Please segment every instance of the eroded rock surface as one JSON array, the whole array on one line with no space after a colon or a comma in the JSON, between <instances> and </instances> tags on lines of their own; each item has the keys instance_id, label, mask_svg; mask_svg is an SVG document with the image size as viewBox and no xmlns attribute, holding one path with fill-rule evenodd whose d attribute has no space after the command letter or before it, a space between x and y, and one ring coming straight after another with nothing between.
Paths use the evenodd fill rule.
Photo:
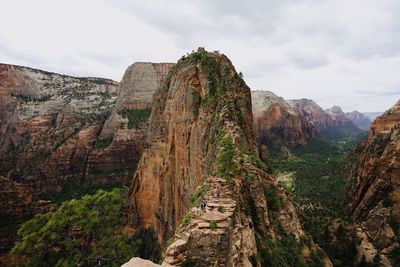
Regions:
<instances>
[{"instance_id":1,"label":"eroded rock surface","mask_svg":"<svg viewBox=\"0 0 400 267\"><path fill-rule=\"evenodd\" d=\"M152 112L150 117L147 137L150 147L145 149L133 179L128 198L125 205L128 218L126 232L133 235L143 229L152 229L156 232L160 246L165 250L164 266L179 266L183 264L195 264L201 266L258 266L267 259L257 258L258 253L269 251L267 239L272 243L287 235L298 241L304 234L293 206L283 189L279 188L273 176L266 173L263 164L256 154L256 145L253 129L250 90L236 72L232 64L227 57L216 52L212 54L200 49L177 62L169 74L165 83L154 95ZM278 199L280 204L273 208L266 198L266 189ZM198 207L203 200L206 204L205 210L199 214Z\"/></svg>"},{"instance_id":2,"label":"eroded rock surface","mask_svg":"<svg viewBox=\"0 0 400 267\"><path fill-rule=\"evenodd\" d=\"M255 127L255 132L258 143L262 144L277 145L281 144L288 145L293 145L298 144L305 145L309 137L307 121L299 115L297 111L292 107L282 98L269 91L252 91L252 105Z\"/></svg>"},{"instance_id":3,"label":"eroded rock surface","mask_svg":"<svg viewBox=\"0 0 400 267\"><path fill-rule=\"evenodd\" d=\"M398 103L373 122L370 128L367 140L361 144L352 152L352 156L357 158L353 166L351 173L351 177L353 184L352 199L350 208L352 217L355 221L359 222L378 252L386 257L399 246L400 229L399 225L400 217L400 102L396 102Z\"/></svg>"}]
</instances>

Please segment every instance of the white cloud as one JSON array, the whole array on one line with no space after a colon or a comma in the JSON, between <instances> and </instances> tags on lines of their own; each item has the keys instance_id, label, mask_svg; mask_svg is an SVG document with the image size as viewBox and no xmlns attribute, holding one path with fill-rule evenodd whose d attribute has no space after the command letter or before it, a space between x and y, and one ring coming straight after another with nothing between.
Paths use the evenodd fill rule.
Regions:
<instances>
[{"instance_id":1,"label":"white cloud","mask_svg":"<svg viewBox=\"0 0 400 267\"><path fill-rule=\"evenodd\" d=\"M252 89L268 89L286 98L306 97L316 99L324 108L336 104L341 105L344 110L378 111L387 109L400 98L400 77L397 73L400 66L400 2L393 0L334 0L330 1L310 0L255 0L251 1L237 0L147 0L139 1L117 0L0 0L1 7L0 16L0 62L19 64L72 75L106 77L120 80L126 67L134 61L172 62L201 45L210 50L219 50L229 56L238 70L244 73L245 79Z\"/></svg>"}]
</instances>

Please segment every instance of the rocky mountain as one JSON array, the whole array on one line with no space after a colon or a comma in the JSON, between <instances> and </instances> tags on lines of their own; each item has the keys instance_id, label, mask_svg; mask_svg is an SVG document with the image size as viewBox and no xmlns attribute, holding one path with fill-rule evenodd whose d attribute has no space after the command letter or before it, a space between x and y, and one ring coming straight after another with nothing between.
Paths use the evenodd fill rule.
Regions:
<instances>
[{"instance_id":1,"label":"rocky mountain","mask_svg":"<svg viewBox=\"0 0 400 267\"><path fill-rule=\"evenodd\" d=\"M356 136L362 132L346 115L339 106L335 106L330 109L324 110L316 103L312 100L307 99L291 100L285 100L269 91L252 91L252 104L257 142L261 148L264 145L276 147L283 145L305 145L310 139L319 135L330 138L335 138L343 136Z\"/></svg>"},{"instance_id":2,"label":"rocky mountain","mask_svg":"<svg viewBox=\"0 0 400 267\"><path fill-rule=\"evenodd\" d=\"M0 191L9 197L3 201L12 205L0 206L0 211L5 222L13 222L13 230L0 229L0 234L8 238L7 243L3 238L4 250L9 249L15 239L16 227L23 221L32 217L35 213L32 205L36 204L32 199L47 198L51 195L57 198L68 193L69 197L73 197L81 191L98 186L128 184L143 151L146 141L146 123L150 112L152 95L164 80L167 73L173 64L136 63L128 68L120 84L110 80L98 78L77 78L19 66L0 64L0 175L5 176L4 180L9 186L0 189ZM22 211L18 206L24 204L26 212ZM25 192L22 198L20 192Z\"/></svg>"},{"instance_id":3,"label":"rocky mountain","mask_svg":"<svg viewBox=\"0 0 400 267\"><path fill-rule=\"evenodd\" d=\"M287 100L290 106L291 106L302 116L309 122L312 128L314 133L319 133L322 129L330 127L333 125L333 120L328 113L323 110L319 105L312 100L303 98L304 99L291 100Z\"/></svg>"},{"instance_id":4,"label":"rocky mountain","mask_svg":"<svg viewBox=\"0 0 400 267\"><path fill-rule=\"evenodd\" d=\"M125 204L128 218L126 233L132 236L138 235L142 231L150 229L156 233L158 243L164 251L164 266L284 266L289 265L298 266L306 261L322 261L329 265L329 260L315 257L316 246L309 242L299 242L307 238L302 229L291 201L283 189L278 186L273 176L264 171L265 166L256 154L256 143L253 128L250 90L237 73L227 57L216 52L209 53L199 47L199 50L181 59L171 70L163 86L158 89L153 98L153 107L147 131L148 148L144 150L131 184L129 196ZM201 203L206 203L203 211L197 210ZM130 262L138 262L136 258ZM132 266L128 262L125 266Z\"/></svg>"},{"instance_id":5,"label":"rocky mountain","mask_svg":"<svg viewBox=\"0 0 400 267\"><path fill-rule=\"evenodd\" d=\"M357 111L352 111L354 112L346 112L345 115L346 118L351 121L359 128L363 130L368 130L372 122L370 118L369 118L365 115L364 114Z\"/></svg>"},{"instance_id":6,"label":"rocky mountain","mask_svg":"<svg viewBox=\"0 0 400 267\"><path fill-rule=\"evenodd\" d=\"M334 125L340 125L344 124L349 123L349 120L347 119L345 114L342 109L338 106L334 106L330 108L325 110L330 117L332 118Z\"/></svg>"},{"instance_id":7,"label":"rocky mountain","mask_svg":"<svg viewBox=\"0 0 400 267\"><path fill-rule=\"evenodd\" d=\"M352 198L350 208L351 216L355 221L360 223L362 229L367 235L373 249L381 258L381 263L386 266L390 266L388 262L388 257L392 262L392 266L398 266L400 263L399 251L400 229L399 225L400 217L400 116L400 101L373 122L370 128L367 140L361 144L352 152L352 156L356 159L351 172L351 178L353 183Z\"/></svg>"},{"instance_id":8,"label":"rocky mountain","mask_svg":"<svg viewBox=\"0 0 400 267\"><path fill-rule=\"evenodd\" d=\"M255 132L258 143L263 144L267 144L275 146L280 144L291 145L298 144L305 145L309 136L307 124L307 121L292 107L282 98L269 91L252 91L252 107L254 119Z\"/></svg>"}]
</instances>

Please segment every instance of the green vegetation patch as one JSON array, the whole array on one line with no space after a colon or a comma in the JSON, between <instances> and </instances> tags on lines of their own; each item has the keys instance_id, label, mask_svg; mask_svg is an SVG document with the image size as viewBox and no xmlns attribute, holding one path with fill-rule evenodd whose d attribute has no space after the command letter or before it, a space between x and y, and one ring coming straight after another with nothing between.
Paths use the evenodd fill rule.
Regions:
<instances>
[{"instance_id":1,"label":"green vegetation patch","mask_svg":"<svg viewBox=\"0 0 400 267\"><path fill-rule=\"evenodd\" d=\"M217 228L218 226L217 227L217 222L213 220L212 219L209 223L209 226L211 230L213 230Z\"/></svg>"},{"instance_id":2,"label":"green vegetation patch","mask_svg":"<svg viewBox=\"0 0 400 267\"><path fill-rule=\"evenodd\" d=\"M131 110L125 109L127 110L123 110L122 115L124 118L128 118L128 129L133 129L138 128L139 125L147 121L151 114L151 110L145 109L141 109Z\"/></svg>"},{"instance_id":3,"label":"green vegetation patch","mask_svg":"<svg viewBox=\"0 0 400 267\"><path fill-rule=\"evenodd\" d=\"M183 227L187 227L185 226L189 225L190 222L192 218L192 214L189 212L187 212L184 216L182 220L181 226L182 225Z\"/></svg>"},{"instance_id":4,"label":"green vegetation patch","mask_svg":"<svg viewBox=\"0 0 400 267\"><path fill-rule=\"evenodd\" d=\"M225 136L222 140L220 144L221 148L220 152L217 158L217 167L218 175L223 178L229 181L240 171L240 167L237 161L236 160L237 156L237 152L232 140L229 136Z\"/></svg>"},{"instance_id":5,"label":"green vegetation patch","mask_svg":"<svg viewBox=\"0 0 400 267\"><path fill-rule=\"evenodd\" d=\"M96 149L100 149L108 147L108 146L112 144L113 138L99 138L98 140L97 138L94 148Z\"/></svg>"},{"instance_id":6,"label":"green vegetation patch","mask_svg":"<svg viewBox=\"0 0 400 267\"><path fill-rule=\"evenodd\" d=\"M147 257L148 246L155 246L151 243L152 233L140 235L147 240L126 238L123 234L124 221L123 208L123 201L126 197L127 189L115 189L110 192L99 190L95 195L86 195L80 199L67 201L62 204L57 211L38 215L22 225L18 232L20 240L12 250L12 254L25 257L23 266L119 266L134 256Z\"/></svg>"},{"instance_id":7,"label":"green vegetation patch","mask_svg":"<svg viewBox=\"0 0 400 267\"><path fill-rule=\"evenodd\" d=\"M268 239L262 242L259 239L257 243L258 255L258 260L260 260L262 266L266 266L283 267L289 266L304 267L309 266L304 259L302 255L302 247L299 242L298 243L293 235L284 235L280 240L276 240Z\"/></svg>"},{"instance_id":8,"label":"green vegetation patch","mask_svg":"<svg viewBox=\"0 0 400 267\"><path fill-rule=\"evenodd\" d=\"M199 189L195 192L191 194L190 199L190 206L193 207L198 207L203 199L206 193L209 192L210 188L209 185L201 185Z\"/></svg>"},{"instance_id":9,"label":"green vegetation patch","mask_svg":"<svg viewBox=\"0 0 400 267\"><path fill-rule=\"evenodd\" d=\"M266 199L269 210L270 209L273 211L279 211L283 204L283 200L282 197L279 196L276 190L276 189L271 186L265 186L264 189L264 195Z\"/></svg>"},{"instance_id":10,"label":"green vegetation patch","mask_svg":"<svg viewBox=\"0 0 400 267\"><path fill-rule=\"evenodd\" d=\"M347 220L346 208L348 201L349 184L347 179L346 172L351 160L347 155L355 146L355 145L362 140L354 138L347 138L328 141L323 139L314 139L306 146L298 146L287 148L283 148L279 150L271 149L270 153L274 174L289 173L294 176L292 193L294 200L294 204L301 210L298 214L304 230L310 234L315 242L326 252L335 266L345 266L353 260L356 237L351 234L345 236L342 232L343 228L336 232L334 225L337 225L338 219Z\"/></svg>"}]
</instances>

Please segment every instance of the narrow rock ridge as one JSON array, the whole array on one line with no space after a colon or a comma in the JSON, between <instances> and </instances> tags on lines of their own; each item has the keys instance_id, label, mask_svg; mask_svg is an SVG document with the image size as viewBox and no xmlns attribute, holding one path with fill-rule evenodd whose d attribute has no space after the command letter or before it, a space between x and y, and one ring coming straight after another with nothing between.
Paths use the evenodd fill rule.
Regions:
<instances>
[{"instance_id":1,"label":"narrow rock ridge","mask_svg":"<svg viewBox=\"0 0 400 267\"><path fill-rule=\"evenodd\" d=\"M132 236L139 233L141 229L153 229L157 235L159 245L165 250L163 266L178 266L191 263L199 266L261 266L263 260L257 257L258 252L268 250L266 240L273 242L286 235L292 235L298 242L304 235L293 205L283 189L278 187L274 177L264 171L265 166L256 154L256 145L253 129L250 90L236 72L232 64L227 57L217 52L211 54L200 48L199 50L183 58L172 68L164 85L153 96L153 109L150 117L147 137L150 148L145 149L133 179L128 198L125 204L128 221L125 232ZM273 210L269 206L264 192L268 189L283 202ZM207 202L204 215L197 212L201 201ZM314 244L310 249L317 249Z\"/></svg>"},{"instance_id":2,"label":"narrow rock ridge","mask_svg":"<svg viewBox=\"0 0 400 267\"><path fill-rule=\"evenodd\" d=\"M368 236L370 241L374 244L375 248L381 255L385 257L391 253L395 248L399 246L400 230L398 222L400 221L400 109L400 100L390 109L372 123L367 140L356 148L349 156L356 159L351 171L351 179L353 184L352 197L350 211L352 219L359 223Z\"/></svg>"}]
</instances>

